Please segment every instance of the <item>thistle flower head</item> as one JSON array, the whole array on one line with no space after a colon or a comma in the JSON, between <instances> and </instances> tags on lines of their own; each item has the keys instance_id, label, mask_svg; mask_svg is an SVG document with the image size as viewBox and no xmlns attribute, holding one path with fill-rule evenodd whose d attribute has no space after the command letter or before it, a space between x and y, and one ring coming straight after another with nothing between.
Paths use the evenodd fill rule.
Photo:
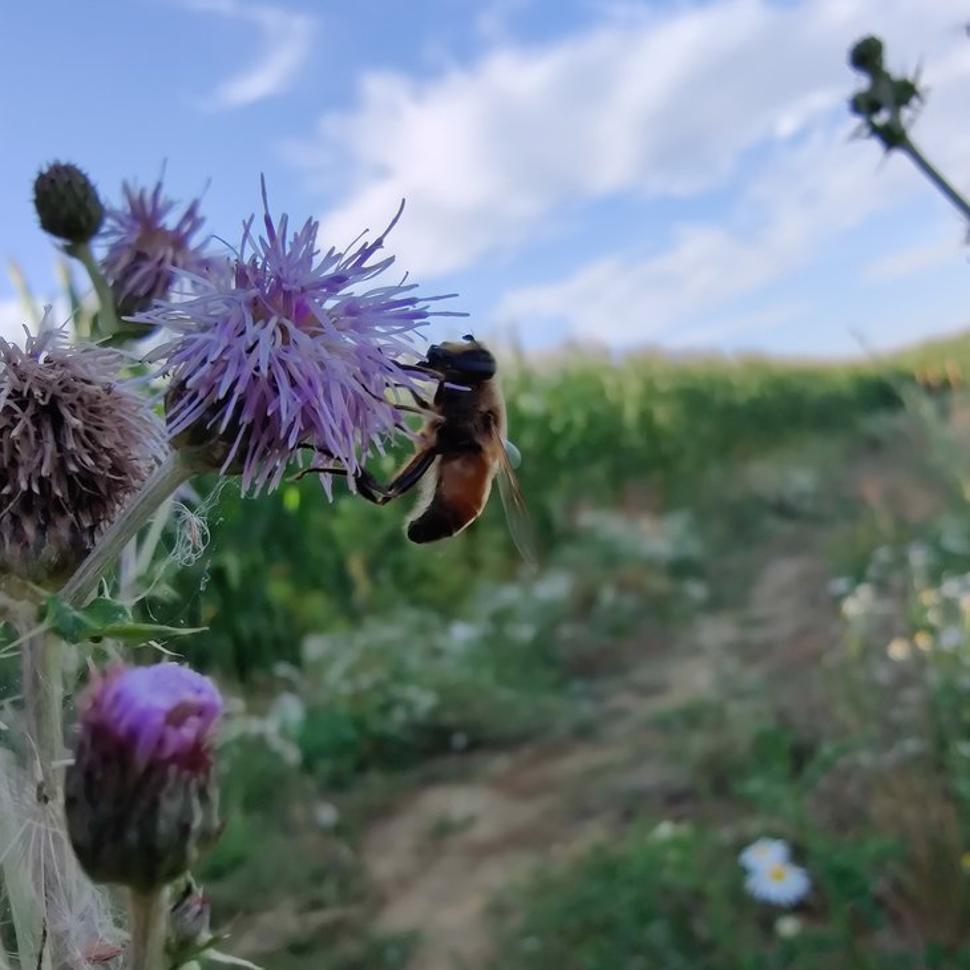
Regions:
<instances>
[{"instance_id":1,"label":"thistle flower head","mask_svg":"<svg viewBox=\"0 0 970 970\"><path fill-rule=\"evenodd\" d=\"M23 349L0 338L0 569L34 581L58 578L70 572L91 549L103 528L108 525L125 501L143 482L165 449L164 432L144 398L117 377L123 357L115 351L87 346L67 347L62 331L49 330L38 336L28 336Z\"/></svg>"},{"instance_id":2,"label":"thistle flower head","mask_svg":"<svg viewBox=\"0 0 970 970\"><path fill-rule=\"evenodd\" d=\"M222 709L221 697L212 681L174 662L143 667L119 668L97 678L79 703L80 717L74 760L66 777L66 812L71 842L82 865L94 881L122 884L146 892L159 888L189 869L201 849L218 834L217 799L213 768L213 731Z\"/></svg>"},{"instance_id":3,"label":"thistle flower head","mask_svg":"<svg viewBox=\"0 0 970 970\"><path fill-rule=\"evenodd\" d=\"M149 191L125 182L123 186L124 204L117 208L108 208L102 237L108 248L102 260L102 269L112 287L121 315L134 313L167 296L179 271L203 274L209 264L202 245L196 238L205 220L199 213L199 200L194 200L186 206L180 216L174 218L175 202L164 195L161 180Z\"/></svg>"},{"instance_id":4,"label":"thistle flower head","mask_svg":"<svg viewBox=\"0 0 970 970\"><path fill-rule=\"evenodd\" d=\"M155 355L173 379L167 402L167 424L176 446L212 446L211 462L221 473L241 473L243 490L253 492L277 486L290 459L303 447L355 474L364 455L381 447L381 439L401 425L401 412L386 398L389 388L414 386L414 377L399 362L402 355L413 354L414 333L433 315L458 315L431 311L429 304L444 297L418 297L413 284L366 285L393 264L393 257L375 258L401 211L377 238L342 253L333 248L322 254L317 248L318 223L312 219L290 235L287 215L272 221L263 185L264 235L254 240L251 219L245 223L240 251L222 272L192 278L196 295L177 302L161 302L134 318L139 322L170 327L178 336ZM330 476L321 476L327 489Z\"/></svg>"}]
</instances>

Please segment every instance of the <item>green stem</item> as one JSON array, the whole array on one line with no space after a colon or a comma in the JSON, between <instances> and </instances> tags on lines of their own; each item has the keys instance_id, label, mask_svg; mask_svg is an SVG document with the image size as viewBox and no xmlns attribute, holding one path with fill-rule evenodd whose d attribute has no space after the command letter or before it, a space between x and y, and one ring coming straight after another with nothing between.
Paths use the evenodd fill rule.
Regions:
<instances>
[{"instance_id":1,"label":"green stem","mask_svg":"<svg viewBox=\"0 0 970 970\"><path fill-rule=\"evenodd\" d=\"M970 223L970 204L962 196L924 156L911 140L907 137L900 147L935 186L960 212Z\"/></svg>"},{"instance_id":2,"label":"green stem","mask_svg":"<svg viewBox=\"0 0 970 970\"><path fill-rule=\"evenodd\" d=\"M167 915L166 895L165 890L161 889L149 894L142 894L132 890L129 895L130 925L130 940L125 970L165 970L164 957Z\"/></svg>"},{"instance_id":3,"label":"green stem","mask_svg":"<svg viewBox=\"0 0 970 970\"><path fill-rule=\"evenodd\" d=\"M65 245L65 252L79 261L85 268L90 278L99 302L99 328L102 332L101 336L109 336L118 332L122 326L116 311L113 292L103 276L88 242Z\"/></svg>"},{"instance_id":4,"label":"green stem","mask_svg":"<svg viewBox=\"0 0 970 970\"><path fill-rule=\"evenodd\" d=\"M179 451L172 451L152 474L134 498L102 536L98 543L61 590L59 595L66 602L76 606L82 605L94 591L103 574L114 562L126 544L176 490L194 474L194 470L184 462Z\"/></svg>"}]
</instances>

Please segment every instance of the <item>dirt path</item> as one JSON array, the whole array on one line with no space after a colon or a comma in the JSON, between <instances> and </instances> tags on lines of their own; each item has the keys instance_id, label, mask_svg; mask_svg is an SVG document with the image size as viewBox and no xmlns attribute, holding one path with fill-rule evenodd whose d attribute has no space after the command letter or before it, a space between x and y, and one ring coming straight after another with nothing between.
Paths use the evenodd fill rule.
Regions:
<instances>
[{"instance_id":1,"label":"dirt path","mask_svg":"<svg viewBox=\"0 0 970 970\"><path fill-rule=\"evenodd\" d=\"M594 739L540 742L482 760L474 781L436 783L412 795L371 829L363 844L363 860L385 903L376 923L386 933L419 929L422 938L409 966L418 970L472 970L483 966L489 955L487 905L497 891L525 877L536 865L577 853L608 834L621 820L623 806L646 800L659 808L685 797L684 784L670 767L650 760L651 730L647 724L652 714L681 705L709 690L711 670L706 654L735 636L735 626L725 617L701 618L665 659L629 671L620 689L605 696L600 714L602 725Z\"/></svg>"},{"instance_id":2,"label":"dirt path","mask_svg":"<svg viewBox=\"0 0 970 970\"><path fill-rule=\"evenodd\" d=\"M826 527L808 521L796 524L750 554L755 561L745 600L729 612L699 614L693 624L660 652L643 644L643 661L603 685L598 713L599 727L593 738L537 742L504 754L482 756L467 774L475 780L433 783L406 797L367 833L362 847L363 861L383 901L376 928L388 932L419 930L420 940L409 970L482 970L490 957L488 906L496 892L522 879L539 864L578 853L622 824L624 811L650 810L659 817L677 813L677 803L692 796L675 767L662 761L664 745L650 724L653 715L707 695L725 663L756 669L784 689L804 691L800 669L813 664L840 635L837 607L826 587L830 578L823 549ZM912 472L912 451L900 449L863 456L842 469L839 482L827 481L826 491L848 495L871 513L912 521L921 520L939 508L939 496Z\"/></svg>"}]
</instances>

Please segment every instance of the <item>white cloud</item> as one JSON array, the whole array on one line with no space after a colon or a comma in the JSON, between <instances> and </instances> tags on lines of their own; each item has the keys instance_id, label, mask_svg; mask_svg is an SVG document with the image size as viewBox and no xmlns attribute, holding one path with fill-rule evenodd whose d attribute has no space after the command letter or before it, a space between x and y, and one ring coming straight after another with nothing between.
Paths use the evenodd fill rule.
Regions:
<instances>
[{"instance_id":1,"label":"white cloud","mask_svg":"<svg viewBox=\"0 0 970 970\"><path fill-rule=\"evenodd\" d=\"M951 42L964 11L962 0L815 0L783 5L762 0L717 0L701 5L677 5L668 11L624 6L622 17L610 15L594 28L543 46L496 47L472 65L423 81L390 71L364 74L355 109L323 116L314 137L290 150L315 180L332 184L335 173L351 173L340 204L323 222L326 241L352 239L364 226L379 227L404 196L409 204L394 244L410 268L426 277L468 266L487 253L516 250L548 230L549 222L585 203L608 197L688 196L726 183L751 148L791 138L832 110L842 111L851 80L845 61L847 45L873 27L885 33L893 51L923 53L939 48L941 30Z\"/></svg>"},{"instance_id":2,"label":"white cloud","mask_svg":"<svg viewBox=\"0 0 970 970\"><path fill-rule=\"evenodd\" d=\"M956 235L951 235L947 238L935 239L908 244L899 249L882 254L868 263L863 270L866 280L875 283L886 282L911 276L925 270L950 262L961 260L966 264L968 260L966 246Z\"/></svg>"},{"instance_id":3,"label":"white cloud","mask_svg":"<svg viewBox=\"0 0 970 970\"><path fill-rule=\"evenodd\" d=\"M877 211L917 199L938 218L940 238L950 231L950 255L955 252L960 223L903 157L893 157L883 166L877 146L848 141L841 106L812 121L807 132L773 147L760 165L752 163L731 215L717 224L680 224L670 245L658 254L616 253L579 268L565 279L521 288L500 298L497 314L501 321L554 319L567 322L572 332L624 344L649 338L675 344L698 329L715 337L738 318L730 302L749 296L798 267ZM919 138L939 147L944 168L960 171L970 150L970 134L953 128L951 119L960 117L970 74L970 57L947 55L930 63L926 78L933 97L919 125ZM907 239L881 238L869 243L875 251L860 253L860 273L873 283L940 262L947 254L939 243L917 246ZM898 17L890 23L898 30L903 22Z\"/></svg>"},{"instance_id":4,"label":"white cloud","mask_svg":"<svg viewBox=\"0 0 970 970\"><path fill-rule=\"evenodd\" d=\"M250 23L256 27L263 37L264 49L262 57L253 59L242 71L222 81L204 101L205 107L215 110L243 107L283 92L291 85L311 53L316 22L309 16L269 5L244 3L239 0L179 0L183 5L196 10Z\"/></svg>"}]
</instances>

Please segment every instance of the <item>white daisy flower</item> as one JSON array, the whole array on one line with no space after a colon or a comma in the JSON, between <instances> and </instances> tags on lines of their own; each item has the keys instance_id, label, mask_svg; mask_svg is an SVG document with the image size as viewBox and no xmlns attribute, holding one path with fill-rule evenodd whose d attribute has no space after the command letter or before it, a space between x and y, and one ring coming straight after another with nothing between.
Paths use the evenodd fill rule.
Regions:
<instances>
[{"instance_id":1,"label":"white daisy flower","mask_svg":"<svg viewBox=\"0 0 970 970\"><path fill-rule=\"evenodd\" d=\"M789 845L784 840L769 838L760 838L749 845L739 854L738 861L744 868L750 872L756 869L762 869L778 863L788 863L790 856Z\"/></svg>"},{"instance_id":2,"label":"white daisy flower","mask_svg":"<svg viewBox=\"0 0 970 970\"><path fill-rule=\"evenodd\" d=\"M757 900L779 906L788 907L796 904L805 898L811 888L811 882L807 870L782 860L771 865L750 870L744 886L751 896Z\"/></svg>"}]
</instances>

